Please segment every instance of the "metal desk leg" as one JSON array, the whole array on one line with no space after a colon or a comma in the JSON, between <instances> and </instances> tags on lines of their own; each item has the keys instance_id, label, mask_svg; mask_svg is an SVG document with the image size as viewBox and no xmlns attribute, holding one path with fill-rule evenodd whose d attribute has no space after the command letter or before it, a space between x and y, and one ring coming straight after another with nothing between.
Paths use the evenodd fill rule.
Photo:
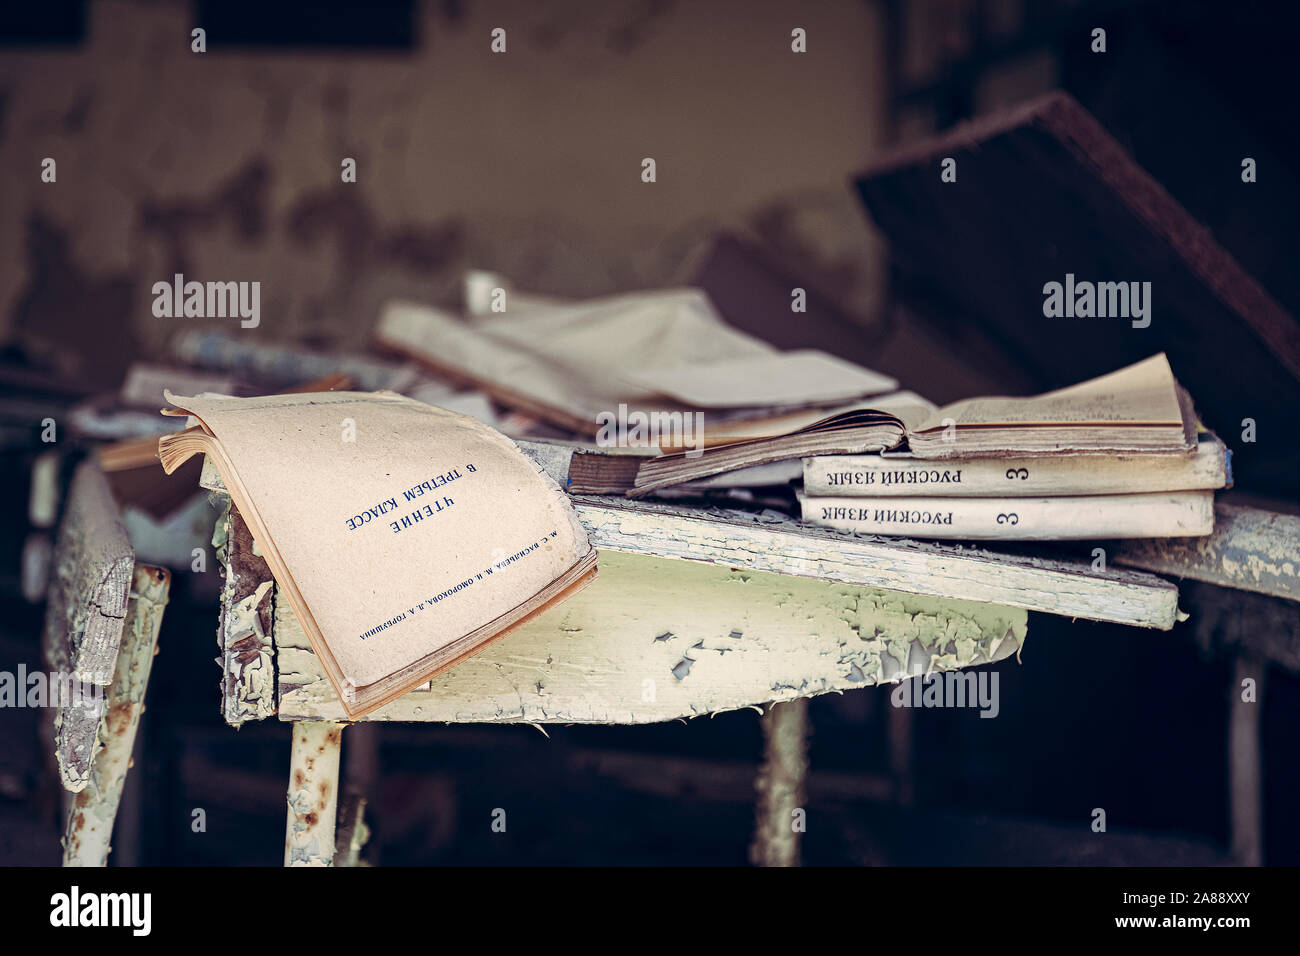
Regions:
<instances>
[{"instance_id":1,"label":"metal desk leg","mask_svg":"<svg viewBox=\"0 0 1300 956\"><path fill-rule=\"evenodd\" d=\"M288 787L286 833L284 862L286 866L332 866L335 853L335 834L338 796L342 724L335 722L293 722L290 782Z\"/></svg>"},{"instance_id":2,"label":"metal desk leg","mask_svg":"<svg viewBox=\"0 0 1300 956\"><path fill-rule=\"evenodd\" d=\"M750 861L759 866L799 866L799 839L803 831L805 775L807 770L808 698L799 699L772 705L762 718L765 758L756 783L758 794L756 834L750 850Z\"/></svg>"}]
</instances>

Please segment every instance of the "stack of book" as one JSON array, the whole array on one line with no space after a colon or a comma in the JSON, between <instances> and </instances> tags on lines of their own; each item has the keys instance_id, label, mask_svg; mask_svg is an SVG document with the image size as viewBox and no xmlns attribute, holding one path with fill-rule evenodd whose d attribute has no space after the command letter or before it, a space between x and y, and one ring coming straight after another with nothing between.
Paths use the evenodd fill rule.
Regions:
<instances>
[{"instance_id":1,"label":"stack of book","mask_svg":"<svg viewBox=\"0 0 1300 956\"><path fill-rule=\"evenodd\" d=\"M1205 536L1213 530L1213 491L1231 485L1230 452L1215 436L1198 428L1189 398L1175 380L1163 353L1127 368L1062 390L1028 398L978 398L952 404L907 427L907 447L870 454L805 456L804 483L800 499L804 521L862 533L936 538L1045 540Z\"/></svg>"}]
</instances>

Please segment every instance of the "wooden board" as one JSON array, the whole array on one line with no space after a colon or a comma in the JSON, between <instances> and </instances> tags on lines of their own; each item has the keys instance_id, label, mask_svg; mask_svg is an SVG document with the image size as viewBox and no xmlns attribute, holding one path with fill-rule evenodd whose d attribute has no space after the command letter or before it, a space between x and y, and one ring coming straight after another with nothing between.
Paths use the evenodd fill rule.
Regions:
<instances>
[{"instance_id":1,"label":"wooden board","mask_svg":"<svg viewBox=\"0 0 1300 956\"><path fill-rule=\"evenodd\" d=\"M1215 505L1215 530L1209 537L1188 539L1116 541L1112 555L1115 562L1150 571L1183 577L1231 588L1300 601L1300 517L1220 502Z\"/></svg>"},{"instance_id":2,"label":"wooden board","mask_svg":"<svg viewBox=\"0 0 1300 956\"><path fill-rule=\"evenodd\" d=\"M164 611L169 595L170 575L167 570L146 564L135 567L122 644L102 718L97 723L89 779L72 802L63 841L65 866L105 866L110 850L110 841L138 729ZM60 754L60 766L66 765Z\"/></svg>"},{"instance_id":3,"label":"wooden board","mask_svg":"<svg viewBox=\"0 0 1300 956\"><path fill-rule=\"evenodd\" d=\"M93 461L83 461L76 469L55 546L53 572L45 622L44 651L51 669L103 687L111 681L120 642L134 563L134 553L103 472Z\"/></svg>"},{"instance_id":4,"label":"wooden board","mask_svg":"<svg viewBox=\"0 0 1300 956\"><path fill-rule=\"evenodd\" d=\"M1177 587L1157 576L1125 569L1095 570L1086 562L995 551L977 546L858 535L806 524L778 512L753 513L732 509L705 509L613 496L573 496L578 514L597 548L611 549L941 597L980 601L1067 616L1169 630L1177 620ZM204 465L202 484L216 492L223 488L214 468ZM567 464L546 460L539 463L561 470L551 476L561 480Z\"/></svg>"},{"instance_id":5,"label":"wooden board","mask_svg":"<svg viewBox=\"0 0 1300 956\"><path fill-rule=\"evenodd\" d=\"M225 497L226 509L217 522L212 542L224 574L218 629L218 643L221 656L223 716L227 723L236 727L249 720L265 719L275 713L275 696L272 629L275 588L273 577L266 562L257 550L248 527L230 499Z\"/></svg>"},{"instance_id":6,"label":"wooden board","mask_svg":"<svg viewBox=\"0 0 1300 956\"><path fill-rule=\"evenodd\" d=\"M103 471L89 459L77 466L56 541L44 626L43 653L54 678L49 688L54 707L54 749L62 787L71 792L83 791L90 779L105 710L104 688L112 682L119 654L134 567L134 554Z\"/></svg>"},{"instance_id":7,"label":"wooden board","mask_svg":"<svg viewBox=\"0 0 1300 956\"><path fill-rule=\"evenodd\" d=\"M903 295L958 339L973 322L1001 342L1009 355L1034 377L1037 390L1060 387L1113 370L1164 349L1177 376L1190 391L1204 420L1235 448L1238 484L1260 493L1293 496L1300 449L1300 326L1160 184L1145 172L1087 111L1065 93L1055 93L881 156L855 180L873 220L887 236ZM1067 272L1087 281L1149 281L1152 285L1151 325L1137 329L1125 318L1048 318L1043 315L1044 283L1064 282ZM1250 190L1237 168L1222 169L1222 190ZM1257 422L1259 441L1236 443L1247 417ZM947 157L956 160L956 182L941 182L940 162ZM923 393L924 383L908 382Z\"/></svg>"},{"instance_id":8,"label":"wooden board","mask_svg":"<svg viewBox=\"0 0 1300 956\"><path fill-rule=\"evenodd\" d=\"M758 514L733 510L699 509L609 497L579 496L574 498L581 520L598 548L639 553L952 599L979 601L1066 616L1163 629L1171 628L1177 619L1177 589L1172 583L1148 574L1122 569L1093 570L1089 564L1067 560L1005 553L969 545L866 536L808 525L775 511Z\"/></svg>"},{"instance_id":9,"label":"wooden board","mask_svg":"<svg viewBox=\"0 0 1300 956\"><path fill-rule=\"evenodd\" d=\"M820 580L618 551L601 551L599 577L590 587L432 681L429 689L408 694L364 719L410 721L639 724L699 715L874 685L918 674L956 669L1018 654L1025 640L1027 615L1023 610L967 601L942 600ZM291 610L279 604L275 625L281 720L340 720L344 712Z\"/></svg>"}]
</instances>

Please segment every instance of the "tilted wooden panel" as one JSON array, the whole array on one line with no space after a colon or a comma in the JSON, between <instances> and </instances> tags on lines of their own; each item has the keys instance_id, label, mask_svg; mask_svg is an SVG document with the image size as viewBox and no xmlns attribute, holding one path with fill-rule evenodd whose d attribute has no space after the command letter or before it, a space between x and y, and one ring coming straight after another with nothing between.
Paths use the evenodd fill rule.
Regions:
<instances>
[{"instance_id":1,"label":"tilted wooden panel","mask_svg":"<svg viewBox=\"0 0 1300 956\"><path fill-rule=\"evenodd\" d=\"M89 780L105 705L102 689L112 681L122 639L135 557L103 473L93 461L84 461L75 472L57 539L45 620L44 653L53 678L49 688L55 710L53 743L62 786L72 792L82 791Z\"/></svg>"},{"instance_id":2,"label":"tilted wooden panel","mask_svg":"<svg viewBox=\"0 0 1300 956\"><path fill-rule=\"evenodd\" d=\"M213 542L224 575L218 629L218 641L222 671L222 707L224 720L233 727L250 720L264 719L275 713L275 694L272 630L275 584L267 563L257 550L248 527L230 499L226 498L226 510L217 520Z\"/></svg>"},{"instance_id":3,"label":"tilted wooden panel","mask_svg":"<svg viewBox=\"0 0 1300 956\"><path fill-rule=\"evenodd\" d=\"M403 721L639 724L687 717L874 685L913 675L977 664L1018 654L1027 633L1025 611L975 602L937 599L825 581L616 551L601 551L599 578L587 589L432 681L430 689L413 692L365 718ZM291 610L277 604L275 631L280 688L279 715L284 720L339 720L343 711Z\"/></svg>"},{"instance_id":4,"label":"tilted wooden panel","mask_svg":"<svg viewBox=\"0 0 1300 956\"><path fill-rule=\"evenodd\" d=\"M115 818L126 779L147 688L164 611L169 596L170 574L166 569L141 564L135 568L121 652L116 663L114 678L108 690L104 715L95 725L94 754L87 783L77 794L68 817L64 841L64 865L106 866Z\"/></svg>"},{"instance_id":5,"label":"tilted wooden panel","mask_svg":"<svg viewBox=\"0 0 1300 956\"><path fill-rule=\"evenodd\" d=\"M1215 531L1204 538L1156 540L1116 541L1113 560L1129 566L1300 602L1300 517L1220 502L1215 506Z\"/></svg>"},{"instance_id":6,"label":"tilted wooden panel","mask_svg":"<svg viewBox=\"0 0 1300 956\"><path fill-rule=\"evenodd\" d=\"M86 460L76 468L65 512L55 545L54 566L45 623L44 646L47 662L54 670L94 684L105 685L111 680L119 647L135 556L104 474L93 461Z\"/></svg>"},{"instance_id":7,"label":"tilted wooden panel","mask_svg":"<svg viewBox=\"0 0 1300 956\"><path fill-rule=\"evenodd\" d=\"M866 536L808 525L776 512L757 514L732 510L706 510L593 496L574 498L581 519L598 549L614 549L947 598L981 601L1059 615L1169 630L1177 619L1177 588L1168 581L1140 572L1111 568L1096 571L1088 563L1016 553L1005 553L969 545Z\"/></svg>"}]
</instances>

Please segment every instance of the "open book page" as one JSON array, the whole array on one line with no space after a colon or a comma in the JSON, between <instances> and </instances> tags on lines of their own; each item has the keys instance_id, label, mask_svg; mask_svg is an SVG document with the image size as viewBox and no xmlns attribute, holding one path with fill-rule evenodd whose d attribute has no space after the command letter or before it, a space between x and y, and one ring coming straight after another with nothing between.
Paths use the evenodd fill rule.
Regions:
<instances>
[{"instance_id":1,"label":"open book page","mask_svg":"<svg viewBox=\"0 0 1300 956\"><path fill-rule=\"evenodd\" d=\"M648 367L624 373L624 378L636 386L684 404L700 408L771 407L841 403L897 389L898 381L819 350L801 349L787 352L662 367Z\"/></svg>"},{"instance_id":2,"label":"open book page","mask_svg":"<svg viewBox=\"0 0 1300 956\"><path fill-rule=\"evenodd\" d=\"M318 630L345 681L360 687L393 675L524 604L590 555L591 546L565 494L507 438L470 418L391 394L333 392L247 398L166 398L198 419L215 438L216 464L278 576L289 573L310 621L302 622L308 634Z\"/></svg>"},{"instance_id":3,"label":"open book page","mask_svg":"<svg viewBox=\"0 0 1300 956\"><path fill-rule=\"evenodd\" d=\"M1161 353L1128 367L1079 384L1037 396L1022 398L987 397L962 400L939 409L912 431L923 432L943 429L947 418L959 427L1164 425L1181 426L1183 419L1177 384L1165 355Z\"/></svg>"},{"instance_id":4,"label":"open book page","mask_svg":"<svg viewBox=\"0 0 1300 956\"><path fill-rule=\"evenodd\" d=\"M810 408L784 412L750 420L716 420L716 416L705 412L705 424L697 447L709 448L764 440L800 432L856 426L868 423L892 422L899 426L899 442L905 430L926 420L936 410L933 404L912 391L900 391L833 408ZM684 445L672 446L661 439L660 448L666 454L677 454L687 450Z\"/></svg>"},{"instance_id":5,"label":"open book page","mask_svg":"<svg viewBox=\"0 0 1300 956\"><path fill-rule=\"evenodd\" d=\"M628 496L638 497L669 486L743 468L816 455L856 454L896 447L903 442L907 422L918 422L930 413L934 406L913 392L900 392L839 409L810 410L783 415L758 423L733 423L706 430L702 450L663 447L666 454L646 460L638 470Z\"/></svg>"}]
</instances>

